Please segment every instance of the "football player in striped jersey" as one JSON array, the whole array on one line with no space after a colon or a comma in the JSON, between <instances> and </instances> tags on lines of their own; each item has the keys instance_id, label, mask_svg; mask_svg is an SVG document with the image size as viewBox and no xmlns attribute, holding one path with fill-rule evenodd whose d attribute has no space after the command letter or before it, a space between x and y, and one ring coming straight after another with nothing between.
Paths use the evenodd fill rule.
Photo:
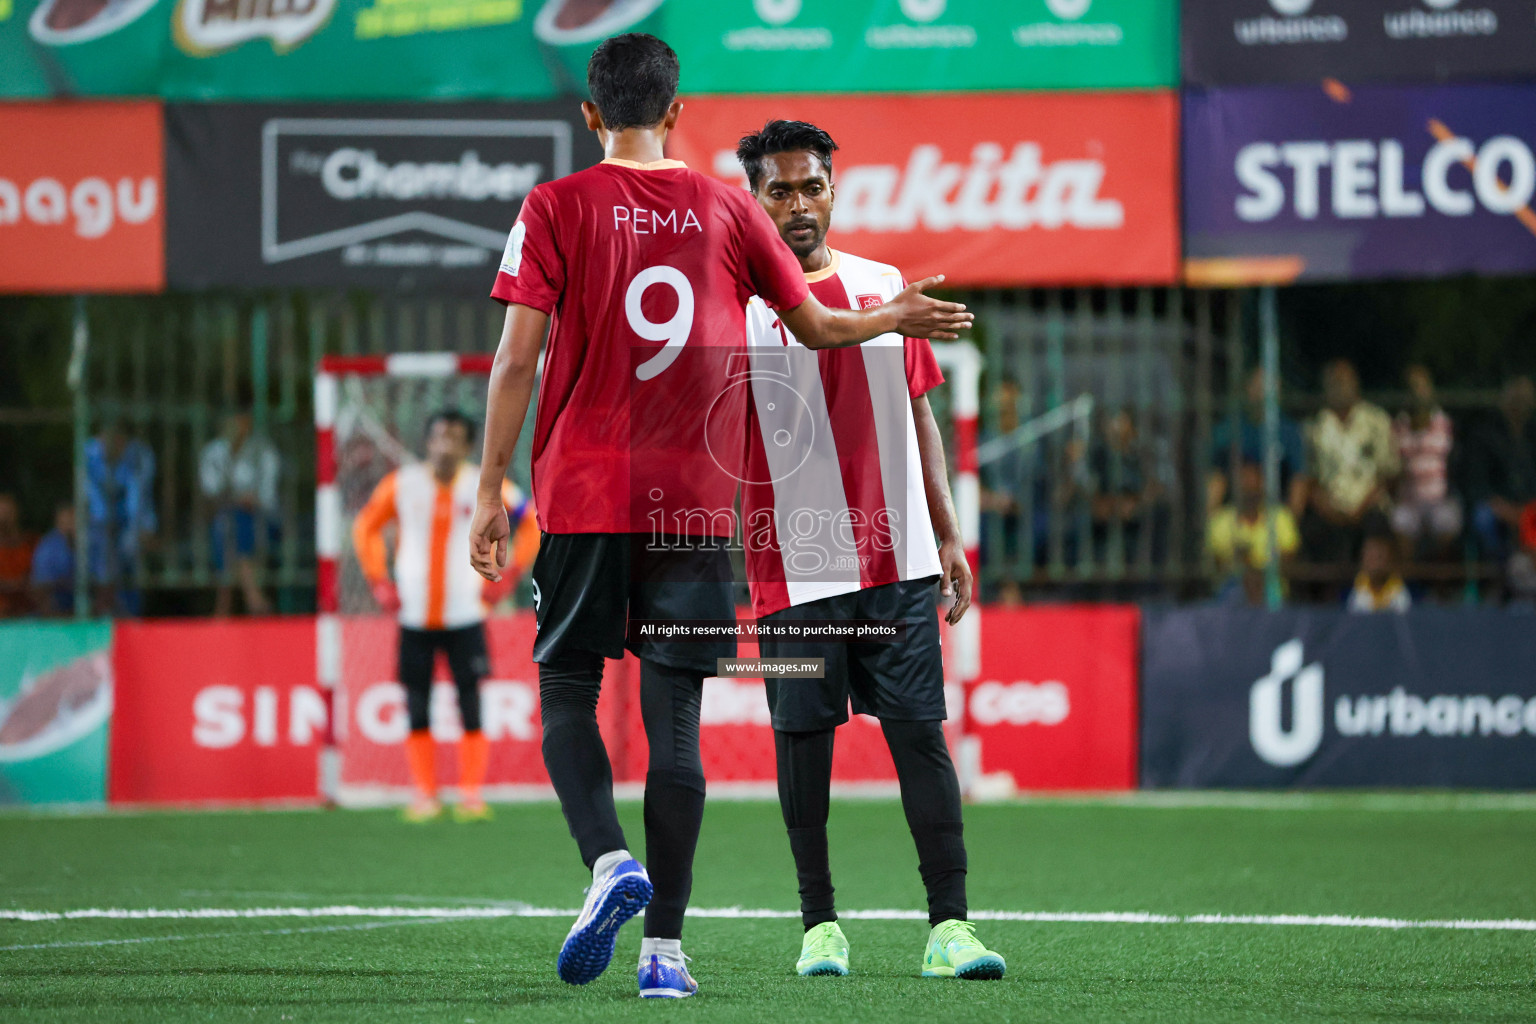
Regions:
<instances>
[{"instance_id":1,"label":"football player in striped jersey","mask_svg":"<svg viewBox=\"0 0 1536 1024\"><path fill-rule=\"evenodd\" d=\"M922 965L923 977L1001 979L1005 960L981 944L967 919L965 851L959 786L941 726L946 714L938 616L941 595L951 624L959 621L970 604L972 583L950 493L942 441L925 393L944 380L928 340L888 332L856 348L816 350L805 347L770 308L754 297L747 316L752 395L743 509L749 587L760 626L865 620L902 625L898 639L864 642L830 638L795 642L759 632L763 656L822 660L821 677L767 678L766 688L775 736L781 806L798 872L805 934L797 969L801 975L847 975L849 947L835 915L826 833L835 728L848 720L848 708L878 717L893 760L928 899L931 930ZM871 309L891 300L907 286L898 269L832 249L825 243L833 206L832 155L837 146L826 131L805 122L775 120L739 141L738 153L754 194L800 262L812 294L829 308Z\"/></svg>"},{"instance_id":2,"label":"football player in striped jersey","mask_svg":"<svg viewBox=\"0 0 1536 1024\"><path fill-rule=\"evenodd\" d=\"M409 822L428 822L443 813L437 794L434 741L430 729L430 696L437 652L445 655L457 690L463 734L459 742L460 800L453 810L456 821L488 820L491 813L481 794L489 756L489 744L481 729L479 685L489 668L483 623L486 607L505 596L536 555L539 539L531 504L510 481L503 480L502 499L516 528L511 569L498 583L487 584L462 558L475 508L479 468L467 461L474 439L474 423L458 410L443 410L429 419L425 461L402 466L382 478L354 523L354 548L380 608L400 618L398 676L406 691L410 730L406 743L407 758L416 794L403 815ZM385 531L393 523L396 535L391 579Z\"/></svg>"}]
</instances>

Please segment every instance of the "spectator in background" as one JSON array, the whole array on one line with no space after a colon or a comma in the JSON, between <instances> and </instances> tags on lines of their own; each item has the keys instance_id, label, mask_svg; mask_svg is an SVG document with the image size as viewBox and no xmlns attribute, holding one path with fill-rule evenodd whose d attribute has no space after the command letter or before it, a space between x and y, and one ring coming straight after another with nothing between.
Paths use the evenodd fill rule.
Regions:
<instances>
[{"instance_id":1,"label":"spectator in background","mask_svg":"<svg viewBox=\"0 0 1536 1024\"><path fill-rule=\"evenodd\" d=\"M1033 450L1014 448L980 467L980 507L983 521L980 538L982 565L1018 565L1021 556L1030 557L1032 544L1024 528L1025 510L1031 499L1027 482ZM980 441L984 443L1012 433L1020 424L1018 405L1021 393L1017 380L1003 376L993 394L996 429L983 431ZM995 600L1004 605L1019 605L1023 600L1018 580L1010 578L1000 582ZM1036 508L1035 529L1043 532L1046 513ZM1036 473L1035 486L1043 486L1044 481Z\"/></svg>"},{"instance_id":2,"label":"spectator in background","mask_svg":"<svg viewBox=\"0 0 1536 1024\"><path fill-rule=\"evenodd\" d=\"M1394 538L1386 532L1371 532L1363 541L1360 560L1360 569L1346 600L1346 607L1353 612L1404 612L1412 605L1412 598L1397 568L1397 547Z\"/></svg>"},{"instance_id":3,"label":"spectator in background","mask_svg":"<svg viewBox=\"0 0 1536 1024\"><path fill-rule=\"evenodd\" d=\"M1391 513L1391 524L1400 539L1406 558L1429 554L1442 558L1449 553L1462 528L1461 504L1448 487L1448 466L1454 439L1453 423L1436 402L1433 379L1425 366L1411 365L1404 374L1410 398L1407 410L1400 412L1393 423L1393 434L1403 469L1398 494L1398 500Z\"/></svg>"},{"instance_id":4,"label":"spectator in background","mask_svg":"<svg viewBox=\"0 0 1536 1024\"><path fill-rule=\"evenodd\" d=\"M231 567L242 594L247 614L267 614L271 608L260 586L260 556L277 541L278 515L278 484L281 465L279 454L269 441L253 433L253 420L249 411L227 415L220 436L206 445L200 456L199 475L202 494L212 505L212 549L214 570L221 575L215 599L215 615L229 615L232 609Z\"/></svg>"},{"instance_id":5,"label":"spectator in background","mask_svg":"<svg viewBox=\"0 0 1536 1024\"><path fill-rule=\"evenodd\" d=\"M1164 452L1141 441L1135 417L1129 408L1120 408L1109 417L1098 443L1093 446L1088 457L1090 505L1096 545L1106 551L1115 523L1122 527L1124 539L1124 561L1132 562L1142 555L1142 544L1152 544L1155 549L1162 546L1156 542L1161 526L1161 512L1172 473ZM1154 550L1150 557L1158 558L1158 551Z\"/></svg>"},{"instance_id":6,"label":"spectator in background","mask_svg":"<svg viewBox=\"0 0 1536 1024\"><path fill-rule=\"evenodd\" d=\"M1529 377L1519 376L1506 381L1501 393L1499 413L1471 431L1466 443L1464 492L1472 515L1472 522L1484 555L1502 563L1510 557L1524 506L1536 499L1536 388Z\"/></svg>"},{"instance_id":7,"label":"spectator in background","mask_svg":"<svg viewBox=\"0 0 1536 1024\"><path fill-rule=\"evenodd\" d=\"M127 584L137 577L144 548L153 541L157 525L153 501L153 485L156 469L155 457L147 444L131 437L121 422L113 421L106 426L101 435L87 440L84 449L86 468L86 493L89 528L106 553L108 578L119 585L117 596L118 612L138 616L142 611L142 594Z\"/></svg>"},{"instance_id":8,"label":"spectator in background","mask_svg":"<svg viewBox=\"0 0 1536 1024\"><path fill-rule=\"evenodd\" d=\"M1234 463L1233 448L1235 437L1237 450L1235 463L1239 466L1249 463L1265 464L1264 408L1265 372L1260 368L1252 371L1246 383L1245 400L1234 433L1232 419L1224 417L1216 422L1212 435L1211 474L1208 483L1208 509L1215 510L1225 502L1229 493L1228 475ZM1305 455L1305 446L1301 428L1293 418L1281 414L1279 418L1280 466L1280 493L1287 495L1293 514L1300 515L1306 502L1302 475Z\"/></svg>"},{"instance_id":9,"label":"spectator in background","mask_svg":"<svg viewBox=\"0 0 1536 1024\"><path fill-rule=\"evenodd\" d=\"M44 615L67 615L75 611L75 556L76 514L72 503L60 503L56 508L53 529L40 540L33 553L30 576L33 592L33 603L37 613ZM87 534L89 574L97 608L106 608L109 603L106 587L109 580L106 553L99 537Z\"/></svg>"},{"instance_id":10,"label":"spectator in background","mask_svg":"<svg viewBox=\"0 0 1536 1024\"><path fill-rule=\"evenodd\" d=\"M8 493L0 493L0 618L24 615L31 609L28 588L35 540L21 530L19 518L19 509L14 496Z\"/></svg>"},{"instance_id":11,"label":"spectator in background","mask_svg":"<svg viewBox=\"0 0 1536 1024\"><path fill-rule=\"evenodd\" d=\"M1355 558L1366 533L1382 524L1388 509L1388 495L1401 466L1393 438L1391 419L1383 409L1360 398L1358 376L1351 362L1341 359L1328 363L1323 372L1324 407L1308 425L1307 436L1312 477L1307 488L1308 504L1302 528L1305 545L1311 557L1324 561L1338 562Z\"/></svg>"},{"instance_id":12,"label":"spectator in background","mask_svg":"<svg viewBox=\"0 0 1536 1024\"><path fill-rule=\"evenodd\" d=\"M1266 574L1271 558L1271 524L1273 520L1274 548L1279 551L1282 575L1286 564L1300 546L1300 537L1296 522L1289 509L1279 502L1266 507L1264 467L1256 461L1247 461L1240 469L1234 503L1219 509L1211 518L1207 528L1206 547L1213 559L1222 582L1218 586L1217 599L1222 603L1245 603L1258 608L1266 604Z\"/></svg>"}]
</instances>

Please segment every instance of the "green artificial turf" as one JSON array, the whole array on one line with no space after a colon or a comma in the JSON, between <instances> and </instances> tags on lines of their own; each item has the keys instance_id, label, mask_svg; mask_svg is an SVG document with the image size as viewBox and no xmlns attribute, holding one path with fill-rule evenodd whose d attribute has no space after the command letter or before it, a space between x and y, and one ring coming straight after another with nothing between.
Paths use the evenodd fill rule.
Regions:
<instances>
[{"instance_id":1,"label":"green artificial turf","mask_svg":"<svg viewBox=\"0 0 1536 1024\"><path fill-rule=\"evenodd\" d=\"M684 935L702 991L692 1000L654 1004L634 997L639 924L625 927L614 966L593 985L573 989L554 977L554 957L570 918L517 917L490 920L294 919L0 921L0 1021L625 1021L671 1014L702 1021L1536 1021L1536 932L1217 924L1128 924L983 921L977 933L1009 961L1002 982L927 981L918 976L926 922L845 920L854 964L850 978L799 979L792 973L801 927L785 919L696 919ZM1299 803L1178 807L1149 802L1040 802L967 808L973 910L1378 916L1397 919L1536 919L1536 805L1466 805L1435 796L1381 801L1346 796ZM555 805L504 805L489 825L407 827L385 812L279 812L0 816L0 906L12 909L318 907L337 903L371 907L578 906L586 879ZM794 909L796 884L777 809L772 803L714 802L708 808L696 869L694 906ZM840 909L921 909L924 903L912 845L897 803L850 801L833 806L832 855ZM632 842L643 845L637 805L620 808Z\"/></svg>"}]
</instances>

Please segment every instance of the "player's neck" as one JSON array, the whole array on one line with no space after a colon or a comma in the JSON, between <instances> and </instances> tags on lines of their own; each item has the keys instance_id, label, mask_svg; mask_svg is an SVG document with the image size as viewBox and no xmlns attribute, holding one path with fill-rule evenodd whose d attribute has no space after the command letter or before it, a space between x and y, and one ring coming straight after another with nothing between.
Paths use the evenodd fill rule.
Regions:
<instances>
[{"instance_id":1,"label":"player's neck","mask_svg":"<svg viewBox=\"0 0 1536 1024\"><path fill-rule=\"evenodd\" d=\"M649 128L635 128L614 132L607 132L604 141L604 154L606 159L623 160L643 164L651 163L665 159L664 144L667 132L663 124Z\"/></svg>"},{"instance_id":2,"label":"player's neck","mask_svg":"<svg viewBox=\"0 0 1536 1024\"><path fill-rule=\"evenodd\" d=\"M798 257L804 273L809 274L824 270L832 264L832 253L828 244L824 243L806 257Z\"/></svg>"},{"instance_id":3,"label":"player's neck","mask_svg":"<svg viewBox=\"0 0 1536 1024\"><path fill-rule=\"evenodd\" d=\"M433 472L434 478L441 484L446 485L452 483L456 478L463 464L456 464L446 470L438 467L434 467Z\"/></svg>"}]
</instances>

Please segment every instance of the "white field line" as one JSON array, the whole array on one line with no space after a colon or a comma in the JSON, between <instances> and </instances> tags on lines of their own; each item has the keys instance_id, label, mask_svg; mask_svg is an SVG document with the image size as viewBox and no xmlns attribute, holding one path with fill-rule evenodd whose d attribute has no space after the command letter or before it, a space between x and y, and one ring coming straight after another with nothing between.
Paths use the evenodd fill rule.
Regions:
<instances>
[{"instance_id":1,"label":"white field line","mask_svg":"<svg viewBox=\"0 0 1536 1024\"><path fill-rule=\"evenodd\" d=\"M425 907L339 905L314 907L201 908L161 909L89 908L65 911L0 910L0 920L51 922L86 920L320 919L351 918L406 921L431 919L438 922L514 918L573 918L580 912L575 909L544 908L531 906ZM971 919L1010 922L1099 924L1300 926L1405 930L1410 929L1536 931L1536 919L1465 919L1423 920L1337 915L1239 915L1217 914L1175 915L1144 912L1044 912L983 910L970 912ZM728 908L689 908L688 917L709 919L799 919L796 911L732 907ZM874 909L839 911L841 917L863 920L927 920L927 913L914 910Z\"/></svg>"},{"instance_id":2,"label":"white field line","mask_svg":"<svg viewBox=\"0 0 1536 1024\"><path fill-rule=\"evenodd\" d=\"M256 932L230 932L156 936L88 941L73 941L1 946L0 951L15 951L107 946L197 940L207 940L236 937L293 935L355 931L423 924L445 923L443 918L416 919L376 921L362 924L321 926L302 928L269 929Z\"/></svg>"}]
</instances>

